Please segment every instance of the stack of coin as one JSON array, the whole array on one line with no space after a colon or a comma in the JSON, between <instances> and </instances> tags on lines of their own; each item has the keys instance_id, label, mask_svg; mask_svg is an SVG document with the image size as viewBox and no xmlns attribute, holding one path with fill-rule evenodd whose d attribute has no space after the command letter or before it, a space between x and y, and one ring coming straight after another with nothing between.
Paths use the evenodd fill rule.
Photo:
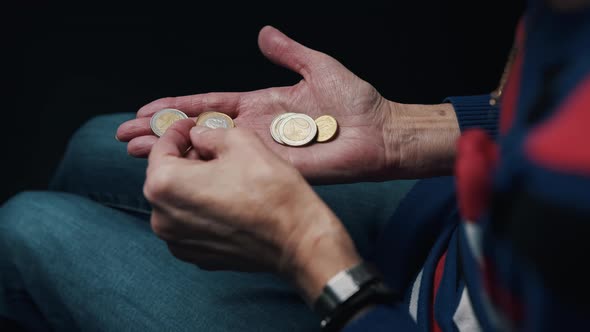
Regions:
<instances>
[{"instance_id":1,"label":"stack of coin","mask_svg":"<svg viewBox=\"0 0 590 332\"><path fill-rule=\"evenodd\" d=\"M189 118L186 114L178 109L166 108L155 113L150 120L150 125L153 132L158 136L162 136L167 129L176 121ZM217 112L203 112L196 120L196 124L208 127L213 129L220 128L233 128L235 125L231 117L225 114Z\"/></svg>"},{"instance_id":2,"label":"stack of coin","mask_svg":"<svg viewBox=\"0 0 590 332\"><path fill-rule=\"evenodd\" d=\"M332 116L326 115L321 116L315 120L307 115L299 113L284 113L275 117L271 123L270 128L270 133L272 137L277 143L292 146L300 146L305 145L313 141L321 142L325 142L331 139L336 134L338 126L336 121Z\"/></svg>"}]
</instances>

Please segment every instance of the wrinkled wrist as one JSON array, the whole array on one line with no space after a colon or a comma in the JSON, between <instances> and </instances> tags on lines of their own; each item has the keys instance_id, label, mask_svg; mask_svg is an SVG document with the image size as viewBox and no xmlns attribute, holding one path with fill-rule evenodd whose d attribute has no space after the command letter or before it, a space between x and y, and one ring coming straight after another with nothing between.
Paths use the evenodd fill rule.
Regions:
<instances>
[{"instance_id":1,"label":"wrinkled wrist","mask_svg":"<svg viewBox=\"0 0 590 332\"><path fill-rule=\"evenodd\" d=\"M300 257L306 257L306 259L301 261L294 280L296 286L307 303L311 306L317 299L328 281L336 274L360 263L361 259L357 253L350 239L344 239L336 237L325 237L320 240L305 253Z\"/></svg>"},{"instance_id":2,"label":"wrinkled wrist","mask_svg":"<svg viewBox=\"0 0 590 332\"><path fill-rule=\"evenodd\" d=\"M293 283L307 303L311 305L319 295L329 279L339 272L359 263L361 259L357 252L353 242L346 230L338 219L328 207L317 196L317 201L306 203L303 215L297 216L297 225L284 240L284 254L281 265L282 274Z\"/></svg>"},{"instance_id":3,"label":"wrinkled wrist","mask_svg":"<svg viewBox=\"0 0 590 332\"><path fill-rule=\"evenodd\" d=\"M386 148L386 156L389 178L417 178L446 175L452 174L456 151L456 142L460 134L456 114L451 104L428 105L402 104L388 101L389 115L383 126L383 135Z\"/></svg>"}]
</instances>

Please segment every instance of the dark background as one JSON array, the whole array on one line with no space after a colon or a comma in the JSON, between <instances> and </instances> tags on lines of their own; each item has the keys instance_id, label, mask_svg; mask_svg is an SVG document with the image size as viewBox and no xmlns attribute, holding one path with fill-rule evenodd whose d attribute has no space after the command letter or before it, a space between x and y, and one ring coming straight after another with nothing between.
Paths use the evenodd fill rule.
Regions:
<instances>
[{"instance_id":1,"label":"dark background","mask_svg":"<svg viewBox=\"0 0 590 332\"><path fill-rule=\"evenodd\" d=\"M257 48L257 32L267 23L275 26L302 43L332 55L361 77L373 84L386 97L400 102L438 103L446 96L489 92L496 87L512 40L513 30L523 9L522 1L389 1L322 2L318 1L260 2L194 2L189 6L163 2L157 6L141 4L124 8L119 4L97 6L64 4L58 5L44 1L30 1L4 6L0 13L2 45L2 109L0 203L20 190L43 189L56 166L73 131L89 118L99 114L136 111L143 104L161 97L216 91L242 91L296 83L299 77L266 61Z\"/></svg>"}]
</instances>

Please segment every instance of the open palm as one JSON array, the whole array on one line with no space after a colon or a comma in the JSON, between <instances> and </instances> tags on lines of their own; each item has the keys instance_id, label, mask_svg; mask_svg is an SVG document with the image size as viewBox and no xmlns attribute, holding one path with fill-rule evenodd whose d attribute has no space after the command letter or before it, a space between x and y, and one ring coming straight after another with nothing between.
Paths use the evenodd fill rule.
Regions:
<instances>
[{"instance_id":1,"label":"open palm","mask_svg":"<svg viewBox=\"0 0 590 332\"><path fill-rule=\"evenodd\" d=\"M392 116L389 104L371 85L359 78L334 59L322 53L310 49L294 41L272 27L264 27L260 33L258 43L263 54L272 61L299 73L303 78L299 83L288 87L278 87L242 93L212 93L159 99L143 107L138 111L137 118L124 123L118 129L117 136L120 140L129 142L128 149L130 154L139 157L147 156L157 137L152 134L149 124L150 117L159 110L165 108L178 108L193 118L206 111L216 111L231 115L237 127L253 129L269 148L299 169L308 179L324 182L364 180L376 177L391 162L386 152L383 136L383 125ZM326 143L317 143L302 147L283 146L275 142L270 135L269 126L274 117L285 112L305 113L313 118L326 114L331 115L337 119L339 126L338 137Z\"/></svg>"}]
</instances>

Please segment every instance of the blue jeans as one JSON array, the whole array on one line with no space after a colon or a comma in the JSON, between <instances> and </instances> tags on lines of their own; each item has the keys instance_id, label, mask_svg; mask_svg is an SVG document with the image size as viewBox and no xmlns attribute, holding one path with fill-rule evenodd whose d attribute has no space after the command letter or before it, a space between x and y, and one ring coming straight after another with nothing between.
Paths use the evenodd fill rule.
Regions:
<instances>
[{"instance_id":1,"label":"blue jeans","mask_svg":"<svg viewBox=\"0 0 590 332\"><path fill-rule=\"evenodd\" d=\"M14 320L32 331L58 330L118 331L318 331L319 318L309 310L290 285L271 274L205 271L176 259L169 253L165 244L151 233L149 222L150 207L142 194L146 162L127 156L125 144L116 142L114 137L117 126L133 114L114 114L94 118L77 131L70 144L48 192L22 192L0 207L0 316ZM392 182L321 186L314 188L341 219L351 234L361 254L367 255L380 229L393 213L398 203L415 181L396 181Z\"/></svg>"}]
</instances>

